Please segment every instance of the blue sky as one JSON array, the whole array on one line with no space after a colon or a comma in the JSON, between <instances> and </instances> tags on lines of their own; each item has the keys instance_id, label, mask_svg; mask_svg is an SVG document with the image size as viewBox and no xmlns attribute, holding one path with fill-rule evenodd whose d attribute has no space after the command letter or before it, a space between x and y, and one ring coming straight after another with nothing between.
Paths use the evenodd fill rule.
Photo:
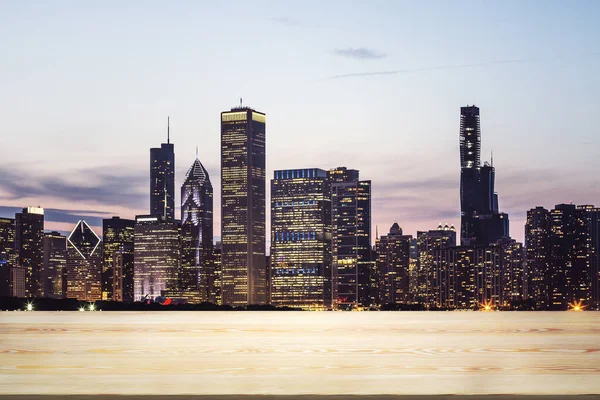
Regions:
<instances>
[{"instance_id":1,"label":"blue sky","mask_svg":"<svg viewBox=\"0 0 600 400\"><path fill-rule=\"evenodd\" d=\"M210 2L206 1L0 2L0 98L2 141L0 176L0 213L10 215L15 207L38 205L53 210L47 229L71 230L73 214L97 219L105 215L132 216L148 212L149 150L165 140L167 115L171 116L171 131L176 153L176 186L180 185L195 156L195 145L215 187L215 209L219 210L219 112L243 102L267 114L267 170L269 180L274 169L345 166L361 170L361 178L373 181L373 229L383 233L396 221L409 233L434 228L440 222L459 225L459 169L458 134L460 106L474 103L481 108L483 160L493 151L501 210L510 214L512 237L522 240L525 211L539 204L548 207L563 202L600 205L600 130L600 2L576 1L437 2L391 1L252 1ZM215 213L215 235L220 235L219 212Z\"/></svg>"}]
</instances>

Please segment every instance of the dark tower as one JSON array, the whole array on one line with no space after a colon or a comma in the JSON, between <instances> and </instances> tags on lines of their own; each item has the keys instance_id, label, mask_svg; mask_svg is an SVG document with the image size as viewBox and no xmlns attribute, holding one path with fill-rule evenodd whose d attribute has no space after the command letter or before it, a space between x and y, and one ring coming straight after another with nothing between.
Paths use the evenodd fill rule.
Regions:
<instances>
[{"instance_id":1,"label":"dark tower","mask_svg":"<svg viewBox=\"0 0 600 400\"><path fill-rule=\"evenodd\" d=\"M174 145L170 143L169 120L168 118L167 137L167 143L162 143L160 148L150 148L150 214L162 216L166 221L174 221L174 172L175 166Z\"/></svg>"},{"instance_id":2,"label":"dark tower","mask_svg":"<svg viewBox=\"0 0 600 400\"><path fill-rule=\"evenodd\" d=\"M15 252L17 256L17 264L25 269L25 297L40 297L44 295L42 282L43 264L43 259L44 213L43 208L35 207L28 207L15 215Z\"/></svg>"}]
</instances>

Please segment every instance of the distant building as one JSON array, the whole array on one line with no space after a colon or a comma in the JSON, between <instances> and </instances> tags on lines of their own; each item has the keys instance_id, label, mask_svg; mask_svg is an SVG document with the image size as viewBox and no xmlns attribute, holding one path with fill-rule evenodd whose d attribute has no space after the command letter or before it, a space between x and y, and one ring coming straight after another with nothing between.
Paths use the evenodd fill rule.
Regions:
<instances>
[{"instance_id":1,"label":"distant building","mask_svg":"<svg viewBox=\"0 0 600 400\"><path fill-rule=\"evenodd\" d=\"M224 304L239 306L250 304L264 304L266 300L266 263L265 254L266 248L265 201L265 114L246 107L239 107L221 113L221 200L222 260L222 300Z\"/></svg>"},{"instance_id":2,"label":"distant building","mask_svg":"<svg viewBox=\"0 0 600 400\"><path fill-rule=\"evenodd\" d=\"M214 300L214 292L215 276L213 256L213 190L208 173L197 157L187 172L181 191L181 214L182 260L179 275L179 289L188 300L196 303Z\"/></svg>"},{"instance_id":3,"label":"distant building","mask_svg":"<svg viewBox=\"0 0 600 400\"><path fill-rule=\"evenodd\" d=\"M550 270L552 239L552 228L550 212L542 207L537 207L527 212L527 218L525 228L525 237L526 259L527 279L528 297L534 301L537 308L544 309L549 309L551 305L551 293L550 286L551 268Z\"/></svg>"},{"instance_id":4,"label":"distant building","mask_svg":"<svg viewBox=\"0 0 600 400\"><path fill-rule=\"evenodd\" d=\"M506 307L510 306L513 301L525 300L527 297L526 260L525 250L522 243L510 238L502 238L497 243L502 249L503 260L502 261L502 304Z\"/></svg>"},{"instance_id":5,"label":"distant building","mask_svg":"<svg viewBox=\"0 0 600 400\"><path fill-rule=\"evenodd\" d=\"M306 169L280 170L274 171L274 178L271 182L271 260L270 277L271 305L297 307L305 309L331 309L332 295L331 276L331 189L327 171L314 168Z\"/></svg>"},{"instance_id":6,"label":"distant building","mask_svg":"<svg viewBox=\"0 0 600 400\"><path fill-rule=\"evenodd\" d=\"M15 264L15 220L11 218L0 218L0 296L11 296L12 292L10 284L11 278L10 273L12 268Z\"/></svg>"},{"instance_id":7,"label":"distant building","mask_svg":"<svg viewBox=\"0 0 600 400\"><path fill-rule=\"evenodd\" d=\"M22 212L15 215L15 249L17 257L16 264L26 269L25 284L25 297L43 297L42 273L43 265L43 248L42 241L44 233L44 208L36 207L23 208Z\"/></svg>"},{"instance_id":8,"label":"distant building","mask_svg":"<svg viewBox=\"0 0 600 400\"><path fill-rule=\"evenodd\" d=\"M102 300L125 301L131 302L133 298L133 274L134 252L134 233L135 221L115 216L111 218L103 219L103 260L102 271ZM115 273L118 276L117 283L121 292L117 297L114 291L115 279ZM120 271L115 271L115 265ZM116 297L124 299L122 300L117 300ZM119 260L115 261L118 254Z\"/></svg>"},{"instance_id":9,"label":"distant building","mask_svg":"<svg viewBox=\"0 0 600 400\"><path fill-rule=\"evenodd\" d=\"M340 167L329 171L329 177L332 183L332 259L332 306L337 309L350 309L360 307L368 307L372 305L371 286L371 280L370 276L374 263L371 259L371 181L360 181L356 170L349 170L344 167Z\"/></svg>"},{"instance_id":10,"label":"distant building","mask_svg":"<svg viewBox=\"0 0 600 400\"><path fill-rule=\"evenodd\" d=\"M221 242L217 241L213 249L213 257L215 278L214 285L212 289L213 290L208 301L214 304L222 305L221 291L222 283L221 253Z\"/></svg>"},{"instance_id":11,"label":"distant building","mask_svg":"<svg viewBox=\"0 0 600 400\"><path fill-rule=\"evenodd\" d=\"M43 272L42 276L43 288L45 297L54 298L62 298L66 297L67 291L67 238L63 235L54 231L44 235L43 240Z\"/></svg>"},{"instance_id":12,"label":"distant building","mask_svg":"<svg viewBox=\"0 0 600 400\"><path fill-rule=\"evenodd\" d=\"M138 215L136 219L134 234L134 301L148 300L153 301L158 297L169 291L177 290L179 264L180 260L180 226L178 222L172 221L165 221L161 215Z\"/></svg>"},{"instance_id":13,"label":"distant building","mask_svg":"<svg viewBox=\"0 0 600 400\"><path fill-rule=\"evenodd\" d=\"M150 214L162 216L165 221L173 221L175 217L175 195L175 163L174 146L170 141L169 123L168 122L167 135L167 143L162 143L160 148L150 148Z\"/></svg>"},{"instance_id":14,"label":"distant building","mask_svg":"<svg viewBox=\"0 0 600 400\"><path fill-rule=\"evenodd\" d=\"M12 267L10 272L11 274L10 285L11 283L11 294L13 297L24 298L26 297L26 285L27 267L22 267L17 265Z\"/></svg>"},{"instance_id":15,"label":"distant building","mask_svg":"<svg viewBox=\"0 0 600 400\"><path fill-rule=\"evenodd\" d=\"M438 271L434 266L435 255L437 251L456 246L457 240L456 231L454 226L442 225L440 224L436 230L422 231L417 232L417 244L419 256L419 260L416 290L414 294L415 302L423 304L427 306L436 306L434 299L435 293L441 289L435 285L441 283L437 275Z\"/></svg>"},{"instance_id":16,"label":"distant building","mask_svg":"<svg viewBox=\"0 0 600 400\"><path fill-rule=\"evenodd\" d=\"M80 220L67 238L66 270L67 286L67 290L66 297L84 301L94 301L101 300L102 296L101 274L102 270L101 240L98 236L84 220Z\"/></svg>"},{"instance_id":17,"label":"distant building","mask_svg":"<svg viewBox=\"0 0 600 400\"><path fill-rule=\"evenodd\" d=\"M412 239L412 235L403 235L402 230L396 222L391 227L388 235L381 236L377 244L377 270L381 275L379 279L381 283L379 288L380 292L379 298L382 304L405 304L410 302L409 284L410 282L410 255Z\"/></svg>"}]
</instances>

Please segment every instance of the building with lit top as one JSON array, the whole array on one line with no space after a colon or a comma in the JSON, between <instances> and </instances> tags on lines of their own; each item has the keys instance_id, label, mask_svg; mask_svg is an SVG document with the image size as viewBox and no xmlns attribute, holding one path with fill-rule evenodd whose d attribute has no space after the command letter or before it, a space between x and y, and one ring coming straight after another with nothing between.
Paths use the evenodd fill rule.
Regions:
<instances>
[{"instance_id":1,"label":"building with lit top","mask_svg":"<svg viewBox=\"0 0 600 400\"><path fill-rule=\"evenodd\" d=\"M67 238L63 235L54 231L45 234L43 238L43 279L44 293L45 297L54 298L62 298L66 297L67 291Z\"/></svg>"},{"instance_id":2,"label":"building with lit top","mask_svg":"<svg viewBox=\"0 0 600 400\"><path fill-rule=\"evenodd\" d=\"M222 256L222 298L223 304L239 306L250 304L264 304L266 300L266 241L265 204L266 200L265 173L266 162L265 157L265 114L247 107L240 107L221 113L221 226Z\"/></svg>"},{"instance_id":3,"label":"building with lit top","mask_svg":"<svg viewBox=\"0 0 600 400\"><path fill-rule=\"evenodd\" d=\"M42 241L44 233L44 208L36 207L23 208L22 212L15 215L15 242L16 264L25 269L25 297L41 297L44 295L42 282L43 256L43 248Z\"/></svg>"},{"instance_id":4,"label":"building with lit top","mask_svg":"<svg viewBox=\"0 0 600 400\"><path fill-rule=\"evenodd\" d=\"M270 291L271 305L297 307L305 309L331 309L332 293L331 278L331 189L327 171L314 168L306 169L276 170L271 183L271 250Z\"/></svg>"},{"instance_id":5,"label":"building with lit top","mask_svg":"<svg viewBox=\"0 0 600 400\"><path fill-rule=\"evenodd\" d=\"M170 141L169 121L167 131L167 143L162 143L160 148L150 148L150 214L162 216L165 221L173 221L175 217L175 163L174 146Z\"/></svg>"},{"instance_id":6,"label":"building with lit top","mask_svg":"<svg viewBox=\"0 0 600 400\"><path fill-rule=\"evenodd\" d=\"M180 227L179 222L166 220L160 215L140 215L135 218L134 241L134 301L152 301L170 291L176 291L178 284L178 274L180 259Z\"/></svg>"},{"instance_id":7,"label":"building with lit top","mask_svg":"<svg viewBox=\"0 0 600 400\"><path fill-rule=\"evenodd\" d=\"M370 275L374 262L371 258L371 181L359 181L359 171L340 167L327 172L331 181L332 233L332 307L338 309L348 309L368 307L372 306L371 282Z\"/></svg>"},{"instance_id":8,"label":"building with lit top","mask_svg":"<svg viewBox=\"0 0 600 400\"><path fill-rule=\"evenodd\" d=\"M103 247L102 300L108 300L129 302L133 301L134 235L135 221L114 216L115 217L103 219ZM115 283L118 287L119 293L115 293Z\"/></svg>"},{"instance_id":9,"label":"building with lit top","mask_svg":"<svg viewBox=\"0 0 600 400\"><path fill-rule=\"evenodd\" d=\"M66 269L66 297L84 301L94 301L101 300L102 296L102 287L101 283L102 267L102 253L101 239L84 220L80 220L67 238Z\"/></svg>"},{"instance_id":10,"label":"building with lit top","mask_svg":"<svg viewBox=\"0 0 600 400\"><path fill-rule=\"evenodd\" d=\"M380 275L378 279L379 283L379 300L381 305L390 304L405 304L410 302L410 258L411 246L413 239L412 235L404 235L402 230L396 222L390 227L389 234L381 236L376 243L377 258L376 262L377 266L376 270Z\"/></svg>"}]
</instances>

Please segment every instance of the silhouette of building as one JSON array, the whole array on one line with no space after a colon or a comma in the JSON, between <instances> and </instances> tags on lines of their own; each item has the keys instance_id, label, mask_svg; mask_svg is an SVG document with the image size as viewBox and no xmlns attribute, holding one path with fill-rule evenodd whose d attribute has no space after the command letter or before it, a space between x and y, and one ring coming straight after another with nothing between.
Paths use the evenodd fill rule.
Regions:
<instances>
[{"instance_id":1,"label":"silhouette of building","mask_svg":"<svg viewBox=\"0 0 600 400\"><path fill-rule=\"evenodd\" d=\"M331 188L332 196L332 300L332 307L340 309L348 309L360 307L368 307L372 305L371 282L370 274L374 267L374 261L371 257L371 181L359 181L359 171L340 167L329 171L329 177L332 184Z\"/></svg>"},{"instance_id":2,"label":"silhouette of building","mask_svg":"<svg viewBox=\"0 0 600 400\"><path fill-rule=\"evenodd\" d=\"M398 303L405 304L410 302L410 273L411 247L413 239L412 235L403 235L402 230L396 222L391 227L388 235L381 236L377 242L377 271L381 274L378 280L381 282L379 287L380 293L379 298L382 304Z\"/></svg>"},{"instance_id":3,"label":"silhouette of building","mask_svg":"<svg viewBox=\"0 0 600 400\"><path fill-rule=\"evenodd\" d=\"M16 262L19 266L24 267L26 272L25 279L25 297L43 297L42 273L43 265L43 250L42 241L44 233L44 208L36 207L23 208L22 212L15 215L15 249L17 256Z\"/></svg>"},{"instance_id":4,"label":"silhouette of building","mask_svg":"<svg viewBox=\"0 0 600 400\"><path fill-rule=\"evenodd\" d=\"M221 113L221 192L222 222L221 226L222 256L222 300L224 304L239 306L249 304L264 304L266 300L266 262L265 253L266 249L265 236L265 114L246 107L239 107Z\"/></svg>"},{"instance_id":5,"label":"silhouette of building","mask_svg":"<svg viewBox=\"0 0 600 400\"><path fill-rule=\"evenodd\" d=\"M152 301L168 292L176 291L178 284L178 274L180 259L180 226L178 222L164 219L161 215L138 215L136 219L134 233L134 301Z\"/></svg>"},{"instance_id":6,"label":"silhouette of building","mask_svg":"<svg viewBox=\"0 0 600 400\"><path fill-rule=\"evenodd\" d=\"M331 188L327 171L314 168L304 169L280 170L274 171L274 178L271 182L271 247L270 294L271 304L278 306L286 306L307 309L331 309Z\"/></svg>"},{"instance_id":7,"label":"silhouette of building","mask_svg":"<svg viewBox=\"0 0 600 400\"><path fill-rule=\"evenodd\" d=\"M526 274L525 275L526 261L526 257L524 248L522 243L510 238L503 238L498 240L497 244L501 247L502 253L502 267L501 271L502 275L502 306L509 307L513 301L520 301L527 298Z\"/></svg>"},{"instance_id":8,"label":"silhouette of building","mask_svg":"<svg viewBox=\"0 0 600 400\"><path fill-rule=\"evenodd\" d=\"M102 296L102 286L101 281L102 269L101 240L84 220L80 220L67 238L66 269L67 286L66 297L84 301L94 301L101 300Z\"/></svg>"},{"instance_id":9,"label":"silhouette of building","mask_svg":"<svg viewBox=\"0 0 600 400\"><path fill-rule=\"evenodd\" d=\"M170 141L169 123L168 122L167 135L167 143L162 143L160 148L150 148L150 214L162 216L166 221L173 221L175 217L174 215L175 207L174 201L175 179L175 165L174 146Z\"/></svg>"},{"instance_id":10,"label":"silhouette of building","mask_svg":"<svg viewBox=\"0 0 600 400\"><path fill-rule=\"evenodd\" d=\"M537 207L527 211L527 218L525 228L525 240L526 256L528 297L534 301L537 308L544 309L550 308L551 302L550 278L551 274L550 264L552 236L551 238L552 226L550 212L542 207Z\"/></svg>"},{"instance_id":11,"label":"silhouette of building","mask_svg":"<svg viewBox=\"0 0 600 400\"><path fill-rule=\"evenodd\" d=\"M494 243L501 238L509 236L509 219L507 214L499 212L498 197L494 187L495 177L495 168L487 162L480 166L481 135L479 107L473 106L461 107L460 128L460 149L461 171L460 188L461 210L461 244L466 245L488 245Z\"/></svg>"},{"instance_id":12,"label":"silhouette of building","mask_svg":"<svg viewBox=\"0 0 600 400\"><path fill-rule=\"evenodd\" d=\"M11 218L0 218L0 296L11 296L12 294L10 282L11 280L10 272L12 267L15 266L15 220Z\"/></svg>"},{"instance_id":13,"label":"silhouette of building","mask_svg":"<svg viewBox=\"0 0 600 400\"><path fill-rule=\"evenodd\" d=\"M67 291L67 281L66 277L67 267L67 238L63 235L54 231L44 235L43 240L43 280L44 296L50 298L62 298L66 297Z\"/></svg>"},{"instance_id":14,"label":"silhouette of building","mask_svg":"<svg viewBox=\"0 0 600 400\"><path fill-rule=\"evenodd\" d=\"M588 244L587 261L589 263L590 277L591 288L590 292L591 300L588 305L596 309L600 309L600 208L590 205L581 205L576 207L582 215L588 234L587 240Z\"/></svg>"},{"instance_id":15,"label":"silhouette of building","mask_svg":"<svg viewBox=\"0 0 600 400\"><path fill-rule=\"evenodd\" d=\"M440 224L436 230L422 231L417 232L417 243L419 258L416 289L414 296L415 302L426 305L428 307L435 306L434 297L436 292L440 290L435 284L440 282L437 276L437 270L434 266L434 261L436 252L447 248L456 246L457 240L455 226L442 225Z\"/></svg>"},{"instance_id":16,"label":"silhouette of building","mask_svg":"<svg viewBox=\"0 0 600 400\"><path fill-rule=\"evenodd\" d=\"M213 258L213 190L208 173L197 157L186 173L186 177L181 189L181 206L182 260L179 275L179 288L184 296L192 302L205 302L210 301L215 302L214 294L215 274Z\"/></svg>"},{"instance_id":17,"label":"silhouette of building","mask_svg":"<svg viewBox=\"0 0 600 400\"><path fill-rule=\"evenodd\" d=\"M103 219L103 261L102 284L102 300L128 301L132 301L133 295L133 274L134 252L134 235L135 221L115 216L111 218ZM115 279L117 279L117 283L121 292L118 297L114 291ZM118 254L120 255L119 260L115 260ZM116 297L122 299L124 300L116 300ZM115 272L115 267L119 269Z\"/></svg>"}]
</instances>

